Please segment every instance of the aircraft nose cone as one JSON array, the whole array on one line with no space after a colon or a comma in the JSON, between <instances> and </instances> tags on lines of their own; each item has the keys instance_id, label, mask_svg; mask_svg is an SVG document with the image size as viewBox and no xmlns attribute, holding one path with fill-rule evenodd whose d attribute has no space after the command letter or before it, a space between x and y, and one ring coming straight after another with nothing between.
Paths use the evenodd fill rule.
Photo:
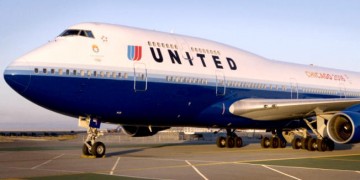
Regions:
<instances>
[{"instance_id":1,"label":"aircraft nose cone","mask_svg":"<svg viewBox=\"0 0 360 180\"><path fill-rule=\"evenodd\" d=\"M13 89L20 94L25 92L27 89L30 83L31 77L30 75L22 72L11 70L6 69L4 73L4 78L7 84Z\"/></svg>"}]
</instances>

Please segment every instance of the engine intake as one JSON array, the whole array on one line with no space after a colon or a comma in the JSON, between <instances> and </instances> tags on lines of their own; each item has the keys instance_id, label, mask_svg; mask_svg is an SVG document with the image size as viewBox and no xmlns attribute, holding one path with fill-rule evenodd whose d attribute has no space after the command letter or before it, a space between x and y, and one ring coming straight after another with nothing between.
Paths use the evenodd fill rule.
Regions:
<instances>
[{"instance_id":1,"label":"engine intake","mask_svg":"<svg viewBox=\"0 0 360 180\"><path fill-rule=\"evenodd\" d=\"M124 130L126 133L127 134L132 137L141 137L150 136L154 135L160 131L165 130L171 128L169 127L152 127L151 130L147 127L139 126L122 126Z\"/></svg>"},{"instance_id":2,"label":"engine intake","mask_svg":"<svg viewBox=\"0 0 360 180\"><path fill-rule=\"evenodd\" d=\"M342 144L351 143L355 143L360 142L360 114L356 112L342 112L335 114L330 120L327 125L327 132L331 140L332 140L337 143Z\"/></svg>"}]
</instances>

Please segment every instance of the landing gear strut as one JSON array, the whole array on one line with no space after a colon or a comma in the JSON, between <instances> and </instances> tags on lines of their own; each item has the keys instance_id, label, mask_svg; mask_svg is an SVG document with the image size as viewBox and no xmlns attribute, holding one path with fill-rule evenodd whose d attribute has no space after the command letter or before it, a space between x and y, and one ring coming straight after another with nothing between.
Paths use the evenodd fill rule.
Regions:
<instances>
[{"instance_id":1,"label":"landing gear strut","mask_svg":"<svg viewBox=\"0 0 360 180\"><path fill-rule=\"evenodd\" d=\"M227 131L227 135L226 137L220 136L217 138L216 143L219 148L225 148L223 147L232 148L236 147L238 148L242 147L243 143L242 138L237 136L235 132L236 129L230 130L232 129L226 129Z\"/></svg>"},{"instance_id":2,"label":"landing gear strut","mask_svg":"<svg viewBox=\"0 0 360 180\"><path fill-rule=\"evenodd\" d=\"M333 151L334 149L334 142L330 139L326 137L324 137L324 133L326 126L325 122L325 118L320 116L317 116L315 120L302 119L304 120L304 121L311 130L316 136L316 137L311 136L306 128L302 128L290 131L288 138L291 142L293 150L294 149L302 149L310 151ZM314 128L313 124L316 123L315 127Z\"/></svg>"},{"instance_id":3,"label":"landing gear strut","mask_svg":"<svg viewBox=\"0 0 360 180\"><path fill-rule=\"evenodd\" d=\"M97 129L100 128L100 124L102 124L95 119L91 119L90 117L83 118L85 117L79 117L79 126L84 127L88 126L87 127L87 137L82 148L82 151L83 155L88 156L94 156L98 158L100 157L104 157L106 150L104 143L100 142L96 142L96 139L104 134Z\"/></svg>"}]
</instances>

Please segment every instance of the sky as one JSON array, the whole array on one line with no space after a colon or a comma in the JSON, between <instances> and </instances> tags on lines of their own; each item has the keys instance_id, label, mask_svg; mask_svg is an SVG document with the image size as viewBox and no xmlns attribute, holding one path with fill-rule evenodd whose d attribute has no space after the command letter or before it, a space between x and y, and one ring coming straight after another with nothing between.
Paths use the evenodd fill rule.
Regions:
<instances>
[{"instance_id":1,"label":"sky","mask_svg":"<svg viewBox=\"0 0 360 180\"><path fill-rule=\"evenodd\" d=\"M360 72L360 0L294 0L290 1L282 0L185 0L178 1L172 0L85 0L0 0L0 71L2 75L7 65L17 58L53 39L69 26L82 22L101 22L131 26L160 31L199 37L216 41L243 49L267 58L272 59L302 64L308 64ZM0 79L0 130L77 130L77 119L60 115L42 108L23 98L8 87L1 74Z\"/></svg>"}]
</instances>

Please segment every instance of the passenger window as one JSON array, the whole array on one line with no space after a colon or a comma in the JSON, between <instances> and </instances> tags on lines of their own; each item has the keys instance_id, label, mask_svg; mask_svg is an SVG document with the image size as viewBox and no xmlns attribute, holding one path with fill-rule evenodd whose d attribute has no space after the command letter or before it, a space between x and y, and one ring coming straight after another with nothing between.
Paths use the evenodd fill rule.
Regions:
<instances>
[{"instance_id":1,"label":"passenger window","mask_svg":"<svg viewBox=\"0 0 360 180\"><path fill-rule=\"evenodd\" d=\"M36 74L40 72L39 71L38 68L35 68L34 71Z\"/></svg>"},{"instance_id":2,"label":"passenger window","mask_svg":"<svg viewBox=\"0 0 360 180\"><path fill-rule=\"evenodd\" d=\"M59 73L58 71L59 75L61 75L63 74L63 70L61 69L59 69Z\"/></svg>"},{"instance_id":3,"label":"passenger window","mask_svg":"<svg viewBox=\"0 0 360 180\"><path fill-rule=\"evenodd\" d=\"M66 71L66 75L70 75L70 70L68 68Z\"/></svg>"},{"instance_id":4,"label":"passenger window","mask_svg":"<svg viewBox=\"0 0 360 180\"><path fill-rule=\"evenodd\" d=\"M47 74L47 69L45 67L43 70L44 75L45 74Z\"/></svg>"},{"instance_id":5,"label":"passenger window","mask_svg":"<svg viewBox=\"0 0 360 180\"><path fill-rule=\"evenodd\" d=\"M51 69L51 74L54 74L55 72L55 70L53 69Z\"/></svg>"}]
</instances>

